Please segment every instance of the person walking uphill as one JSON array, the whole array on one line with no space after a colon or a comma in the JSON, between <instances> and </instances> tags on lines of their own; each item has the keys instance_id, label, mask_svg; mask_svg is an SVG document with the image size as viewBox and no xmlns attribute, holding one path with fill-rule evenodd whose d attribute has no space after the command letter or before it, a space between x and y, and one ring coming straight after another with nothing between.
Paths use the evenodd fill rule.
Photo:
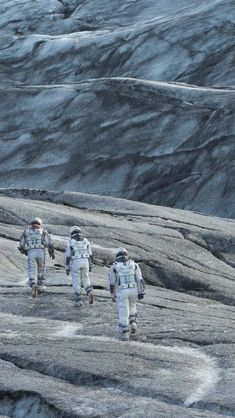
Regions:
<instances>
[{"instance_id":1,"label":"person walking uphill","mask_svg":"<svg viewBox=\"0 0 235 418\"><path fill-rule=\"evenodd\" d=\"M124 248L119 248L116 253L116 260L109 269L109 282L110 292L112 296L112 300L115 301L117 291L118 303L119 329L122 340L129 340L130 333L135 335L137 331L137 308L136 306L137 298L140 300L144 298L145 285L140 268L133 260L129 259L127 250Z\"/></svg>"},{"instance_id":2,"label":"person walking uphill","mask_svg":"<svg viewBox=\"0 0 235 418\"><path fill-rule=\"evenodd\" d=\"M34 217L31 222L30 226L26 227L20 238L19 246L18 248L22 254L28 255L28 283L31 288L34 288L35 285L44 287L46 283L45 282L44 271L45 273L45 249L48 248L48 253L53 260L55 258L54 251L54 247L50 236L46 230L42 226L42 222L40 218Z\"/></svg>"},{"instance_id":3,"label":"person walking uphill","mask_svg":"<svg viewBox=\"0 0 235 418\"><path fill-rule=\"evenodd\" d=\"M90 244L88 240L82 235L79 227L75 225L71 229L71 237L68 242L65 252L65 262L66 274L69 275L71 270L72 278L72 284L74 292L74 300L77 305L82 305L81 294L81 287L83 286L88 296L89 304L93 304L94 299L93 288L89 276L89 271L91 271L92 263L92 252Z\"/></svg>"}]
</instances>

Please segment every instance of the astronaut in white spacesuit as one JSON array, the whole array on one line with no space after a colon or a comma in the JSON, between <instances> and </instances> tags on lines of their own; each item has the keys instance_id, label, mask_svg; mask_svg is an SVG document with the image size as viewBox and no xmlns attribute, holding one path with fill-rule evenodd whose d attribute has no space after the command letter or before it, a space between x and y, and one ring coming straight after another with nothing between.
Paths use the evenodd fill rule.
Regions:
<instances>
[{"instance_id":1,"label":"astronaut in white spacesuit","mask_svg":"<svg viewBox=\"0 0 235 418\"><path fill-rule=\"evenodd\" d=\"M30 226L26 227L21 236L18 248L22 254L28 255L28 285L32 288L36 285L43 287L45 287L45 279L44 275L45 271L45 249L48 249L49 256L53 259L55 258L53 244L51 238L49 234L42 226L42 222L40 218L36 217L31 220Z\"/></svg>"},{"instance_id":2,"label":"astronaut in white spacesuit","mask_svg":"<svg viewBox=\"0 0 235 418\"><path fill-rule=\"evenodd\" d=\"M136 305L137 299L140 300L144 298L145 289L145 285L140 268L134 261L128 258L128 251L124 248L119 248L116 253L116 260L109 269L109 282L110 292L112 296L112 300L115 301L117 292L119 324L119 329L122 340L128 340L131 333L132 334L136 334L137 330L137 309Z\"/></svg>"},{"instance_id":3,"label":"astronaut in white spacesuit","mask_svg":"<svg viewBox=\"0 0 235 418\"><path fill-rule=\"evenodd\" d=\"M72 284L74 292L74 300L77 305L82 305L81 294L81 288L84 288L88 297L89 304L93 304L94 299L93 288L89 276L89 271L91 271L92 265L93 260L91 247L89 241L82 235L79 227L75 225L70 229L71 237L68 242L66 247L65 254L65 262L66 274L69 275L71 270L72 280Z\"/></svg>"}]
</instances>

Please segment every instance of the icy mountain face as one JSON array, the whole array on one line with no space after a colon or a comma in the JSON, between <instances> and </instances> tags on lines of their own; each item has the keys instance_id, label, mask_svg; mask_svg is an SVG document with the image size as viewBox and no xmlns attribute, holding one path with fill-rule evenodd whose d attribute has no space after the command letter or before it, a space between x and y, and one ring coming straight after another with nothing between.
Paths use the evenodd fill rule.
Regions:
<instances>
[{"instance_id":1,"label":"icy mountain face","mask_svg":"<svg viewBox=\"0 0 235 418\"><path fill-rule=\"evenodd\" d=\"M0 32L1 36L0 65L1 98L0 123L0 182L3 187L32 187L81 191L128 198L163 205L190 209L228 217L235 217L234 194L234 89L230 86L234 85L234 2L213 0L205 2L169 1L150 1L66 1L23 1L1 2ZM194 83L197 87L180 83Z\"/></svg>"},{"instance_id":2,"label":"icy mountain face","mask_svg":"<svg viewBox=\"0 0 235 418\"><path fill-rule=\"evenodd\" d=\"M22 187L70 190L122 197L153 203L212 213L230 217L235 217L234 194L234 106L235 92L227 90L207 90L164 84L119 79L91 81L74 86L28 87L21 87L2 90L1 117L1 184L7 187Z\"/></svg>"},{"instance_id":3,"label":"icy mountain face","mask_svg":"<svg viewBox=\"0 0 235 418\"><path fill-rule=\"evenodd\" d=\"M234 84L234 23L235 7L233 1L224 1L191 2L190 8L185 2L155 3L151 0L146 2L89 1L81 4L67 6L58 1L44 2L11 2L6 4L1 0L0 5L4 3L1 21L1 33L4 38L0 56L2 73L9 79L29 84L48 84L77 82L89 78L112 77L131 77L159 81L180 81L203 86L229 86ZM89 30L89 21L95 23ZM84 25L88 27L85 31Z\"/></svg>"}]
</instances>

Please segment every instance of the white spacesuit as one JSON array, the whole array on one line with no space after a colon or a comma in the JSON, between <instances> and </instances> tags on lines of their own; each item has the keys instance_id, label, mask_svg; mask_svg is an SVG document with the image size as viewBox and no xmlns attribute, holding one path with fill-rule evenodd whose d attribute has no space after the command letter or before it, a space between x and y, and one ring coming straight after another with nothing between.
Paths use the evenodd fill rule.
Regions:
<instances>
[{"instance_id":1,"label":"white spacesuit","mask_svg":"<svg viewBox=\"0 0 235 418\"><path fill-rule=\"evenodd\" d=\"M77 226L73 226L71 229L71 239L68 241L65 252L65 262L66 274L69 275L71 270L72 278L72 284L74 292L74 300L78 305L82 305L81 296L81 287L83 286L88 296L88 300L91 305L94 300L93 288L90 281L89 275L89 271L91 271L92 263L92 252L90 244L88 240L81 234L81 229Z\"/></svg>"},{"instance_id":2,"label":"white spacesuit","mask_svg":"<svg viewBox=\"0 0 235 418\"><path fill-rule=\"evenodd\" d=\"M135 334L137 331L137 312L136 301L144 298L144 294L145 286L141 271L138 264L128 258L128 254L125 248L118 248L116 255L116 260L112 265L109 271L109 282L110 292L112 296L112 300L115 301L117 291L118 305L119 327L122 340L129 340L129 325L131 334Z\"/></svg>"},{"instance_id":3,"label":"white spacesuit","mask_svg":"<svg viewBox=\"0 0 235 418\"><path fill-rule=\"evenodd\" d=\"M52 241L50 236L46 230L42 226L42 222L40 218L34 218L31 222L30 226L25 229L20 238L19 246L18 248L22 254L28 255L28 282L30 287L32 287L36 284L41 286L45 286L45 279L44 275L45 267L45 249L48 248L48 251L51 258L55 259L54 253L54 249Z\"/></svg>"}]
</instances>

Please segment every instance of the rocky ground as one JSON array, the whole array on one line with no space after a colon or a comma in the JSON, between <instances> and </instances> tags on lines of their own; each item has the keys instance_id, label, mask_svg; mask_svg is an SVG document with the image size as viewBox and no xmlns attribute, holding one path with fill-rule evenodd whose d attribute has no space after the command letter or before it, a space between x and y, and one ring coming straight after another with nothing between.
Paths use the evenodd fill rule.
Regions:
<instances>
[{"instance_id":1,"label":"rocky ground","mask_svg":"<svg viewBox=\"0 0 235 418\"><path fill-rule=\"evenodd\" d=\"M117 199L76 193L52 193L24 190L0 190L0 241L1 255L0 278L0 361L1 365L0 388L0 414L11 417L43 418L52 417L154 417L171 418L235 416L234 394L235 383L234 357L235 318L234 297L234 251L235 225L233 221ZM138 306L138 336L129 342L121 342L118 337L116 305L111 302L107 282L108 268L114 257L114 249L123 244L141 267L147 283L145 299ZM23 227L34 216L40 216L52 235L56 249L56 260L47 259L47 290L32 304L26 281L26 258L17 251L17 242ZM84 304L80 308L73 306L71 280L66 278L63 266L63 250L72 224L79 224L92 245L95 261L91 276L95 290L95 305L89 305L84 294Z\"/></svg>"}]
</instances>

